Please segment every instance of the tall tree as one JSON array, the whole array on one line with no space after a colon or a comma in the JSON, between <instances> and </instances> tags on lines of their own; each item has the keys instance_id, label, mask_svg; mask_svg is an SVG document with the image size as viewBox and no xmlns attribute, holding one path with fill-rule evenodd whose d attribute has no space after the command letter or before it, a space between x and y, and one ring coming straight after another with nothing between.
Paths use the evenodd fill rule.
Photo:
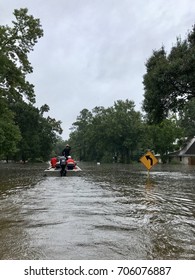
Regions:
<instances>
[{"instance_id":1,"label":"tall tree","mask_svg":"<svg viewBox=\"0 0 195 280\"><path fill-rule=\"evenodd\" d=\"M168 109L165 104L167 99L167 95L169 94L169 87L166 82L167 78L167 71L168 63L165 50L163 48L158 51L153 51L153 55L149 58L146 64L147 73L144 76L144 90L145 88L143 107L144 110L147 114L147 118L149 123L158 123L167 117L168 113Z\"/></svg>"},{"instance_id":2,"label":"tall tree","mask_svg":"<svg viewBox=\"0 0 195 280\"><path fill-rule=\"evenodd\" d=\"M195 48L195 27L194 25L192 31L188 33L187 38L182 41L181 38L177 38L176 44L171 50L169 55L167 55L163 47L158 51L154 51L152 55L148 60L146 64L146 73L144 76L143 82L145 91L144 95L143 108L147 114L148 121L151 123L160 123L163 119L167 118L170 112L178 112L182 111L187 103L195 97Z\"/></svg>"},{"instance_id":3,"label":"tall tree","mask_svg":"<svg viewBox=\"0 0 195 280\"><path fill-rule=\"evenodd\" d=\"M4 156L8 154L12 154L12 158L16 152L25 160L29 157L33 159L40 157L44 159L47 159L52 149L52 146L57 139L56 133L62 134L61 122L49 117L45 118L42 113L49 111L49 106L46 104L39 109L35 107L34 108L35 98L34 86L28 82L27 77L28 74L32 73L33 69L29 60L28 59L28 54L32 51L39 38L43 37L43 32L39 19L35 19L32 15L28 15L28 9L21 9L19 10L14 10L15 21L12 21L12 27L4 26L0 26L0 108L2 108L0 118L0 128L1 132L0 143L0 155Z\"/></svg>"},{"instance_id":4,"label":"tall tree","mask_svg":"<svg viewBox=\"0 0 195 280\"><path fill-rule=\"evenodd\" d=\"M114 103L113 109L110 111L110 115L108 119L108 127L110 143L114 144L115 153L119 153L122 162L128 162L133 157L133 153L138 149L138 146L142 136L142 121L140 112L136 112L134 108L135 106L134 102L129 100L121 101L123 100L119 100Z\"/></svg>"},{"instance_id":5,"label":"tall tree","mask_svg":"<svg viewBox=\"0 0 195 280\"><path fill-rule=\"evenodd\" d=\"M57 142L56 132L60 134L62 133L61 125L60 127L61 122L56 120L49 117L46 118L43 116L44 112L49 110L48 104L43 106L39 109L35 107L31 104L27 104L26 102L19 102L14 106L15 116L15 120L19 125L22 138L19 145L18 157L25 161L30 158L30 159L35 160L36 158L40 158L44 160L48 159L52 150L53 146Z\"/></svg>"},{"instance_id":6,"label":"tall tree","mask_svg":"<svg viewBox=\"0 0 195 280\"><path fill-rule=\"evenodd\" d=\"M91 124L92 118L92 114L89 110L85 108L80 113L80 114L77 118L76 122L73 123L73 126L74 132L72 132L70 136L71 136L72 140L76 146L79 151L79 155L80 159L86 159L87 157L87 152L89 141L88 135L89 127L90 122Z\"/></svg>"},{"instance_id":7,"label":"tall tree","mask_svg":"<svg viewBox=\"0 0 195 280\"><path fill-rule=\"evenodd\" d=\"M40 24L40 20L36 19L32 16L28 14L28 9L21 9L19 10L14 10L15 21L12 21L13 27L4 26L0 26L0 63L1 61L0 83L1 95L5 97L9 102L13 103L17 101L20 101L23 97L27 98L30 102L34 103L35 101L34 86L27 81L26 76L27 74L32 73L33 69L28 59L29 52L33 50L34 46L37 42L38 38L43 37L43 31Z\"/></svg>"},{"instance_id":8,"label":"tall tree","mask_svg":"<svg viewBox=\"0 0 195 280\"><path fill-rule=\"evenodd\" d=\"M113 106L106 109L103 107L96 107L90 112L86 109L82 110L80 115L74 125L75 129L70 135L70 140L79 148L82 159L87 160L100 160L111 161L114 154L118 154L122 162L129 162L129 159L132 158L134 152L138 149L141 138L141 133L143 129L141 116L140 112L136 112L134 109L134 102L127 100L125 101L119 100Z\"/></svg>"}]
</instances>

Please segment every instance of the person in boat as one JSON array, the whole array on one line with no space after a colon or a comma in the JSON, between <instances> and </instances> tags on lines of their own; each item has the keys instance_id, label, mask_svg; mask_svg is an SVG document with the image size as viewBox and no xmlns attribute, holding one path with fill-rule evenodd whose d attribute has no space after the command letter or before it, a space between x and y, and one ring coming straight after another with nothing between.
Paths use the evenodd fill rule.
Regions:
<instances>
[{"instance_id":1,"label":"person in boat","mask_svg":"<svg viewBox=\"0 0 195 280\"><path fill-rule=\"evenodd\" d=\"M68 143L67 145L66 143L66 146L62 152L62 155L66 157L67 160L69 155L70 157L71 148Z\"/></svg>"},{"instance_id":2,"label":"person in boat","mask_svg":"<svg viewBox=\"0 0 195 280\"><path fill-rule=\"evenodd\" d=\"M56 169L57 169L61 168L60 161L61 156L57 156Z\"/></svg>"},{"instance_id":3,"label":"person in boat","mask_svg":"<svg viewBox=\"0 0 195 280\"><path fill-rule=\"evenodd\" d=\"M60 175L62 176L66 176L66 160L65 156L61 156L60 159L60 168L61 166Z\"/></svg>"},{"instance_id":4,"label":"person in boat","mask_svg":"<svg viewBox=\"0 0 195 280\"><path fill-rule=\"evenodd\" d=\"M50 161L51 165L52 168L56 168L57 158L58 157L52 157Z\"/></svg>"},{"instance_id":5,"label":"person in boat","mask_svg":"<svg viewBox=\"0 0 195 280\"><path fill-rule=\"evenodd\" d=\"M72 159L70 155L69 155L67 160L66 161L66 165L68 170L73 170L75 168L76 164L74 160Z\"/></svg>"}]
</instances>

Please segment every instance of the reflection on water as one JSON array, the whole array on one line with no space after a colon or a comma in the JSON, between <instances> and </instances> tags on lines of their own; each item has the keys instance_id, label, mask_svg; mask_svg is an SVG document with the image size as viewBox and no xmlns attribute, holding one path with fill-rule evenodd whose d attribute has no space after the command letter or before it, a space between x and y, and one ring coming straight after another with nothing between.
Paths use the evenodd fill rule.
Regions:
<instances>
[{"instance_id":1,"label":"reflection on water","mask_svg":"<svg viewBox=\"0 0 195 280\"><path fill-rule=\"evenodd\" d=\"M122 165L116 164L108 165L82 164L82 177L44 177L42 171L46 168L42 165L24 166L14 165L0 166L0 259L195 259L195 210L194 206L195 200L195 170L193 166L169 166L157 165L150 173L150 177L141 165Z\"/></svg>"}]
</instances>

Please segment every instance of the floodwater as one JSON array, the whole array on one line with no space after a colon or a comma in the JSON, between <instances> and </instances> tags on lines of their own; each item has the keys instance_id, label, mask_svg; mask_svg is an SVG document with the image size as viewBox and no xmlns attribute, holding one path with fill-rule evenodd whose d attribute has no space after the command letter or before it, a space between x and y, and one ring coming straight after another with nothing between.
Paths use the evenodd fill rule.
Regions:
<instances>
[{"instance_id":1,"label":"floodwater","mask_svg":"<svg viewBox=\"0 0 195 280\"><path fill-rule=\"evenodd\" d=\"M65 259L69 260L122 259L144 260L163 259L195 259L195 166L171 165L156 165L152 170L148 179L146 169L142 164L130 165L114 164L102 165L79 163L83 171L79 176L67 177L43 177L43 171L47 165L0 164L0 259L41 259L46 260L50 259L59 260Z\"/></svg>"}]
</instances>

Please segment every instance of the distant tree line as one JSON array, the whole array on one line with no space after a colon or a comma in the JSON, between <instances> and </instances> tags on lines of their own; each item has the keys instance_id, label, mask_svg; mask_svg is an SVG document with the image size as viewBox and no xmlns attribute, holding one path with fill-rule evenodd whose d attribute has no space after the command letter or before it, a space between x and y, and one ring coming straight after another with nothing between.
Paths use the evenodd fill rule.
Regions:
<instances>
[{"instance_id":1,"label":"distant tree line","mask_svg":"<svg viewBox=\"0 0 195 280\"><path fill-rule=\"evenodd\" d=\"M73 124L73 130L70 135L70 142L74 152L74 157L86 161L96 161L111 162L117 160L117 162L128 163L132 161L137 161L149 148L156 152L160 153L163 159L164 160L169 151L172 151L177 148L174 142L176 138L181 138L183 134L183 130L179 125L177 119L174 117L164 120L160 123L154 125L148 124L139 111L135 110L134 102L129 100L117 100L113 106L108 108L100 107L95 107L91 112L87 109L83 109L77 119Z\"/></svg>"},{"instance_id":2,"label":"distant tree line","mask_svg":"<svg viewBox=\"0 0 195 280\"><path fill-rule=\"evenodd\" d=\"M7 26L0 26L0 159L12 159L25 161L29 159L34 160L38 159L45 160L49 157L58 137L56 133L62 134L61 122L49 117L44 117L43 114L49 111L49 107L45 104L40 108L35 107L35 97L34 86L28 82L26 78L28 74L32 73L33 69L28 59L28 55L33 49L39 38L43 37L43 31L41 27L39 19L35 19L32 15L28 15L28 9L22 9L18 10L14 10L15 21L12 21L12 27Z\"/></svg>"}]
</instances>

